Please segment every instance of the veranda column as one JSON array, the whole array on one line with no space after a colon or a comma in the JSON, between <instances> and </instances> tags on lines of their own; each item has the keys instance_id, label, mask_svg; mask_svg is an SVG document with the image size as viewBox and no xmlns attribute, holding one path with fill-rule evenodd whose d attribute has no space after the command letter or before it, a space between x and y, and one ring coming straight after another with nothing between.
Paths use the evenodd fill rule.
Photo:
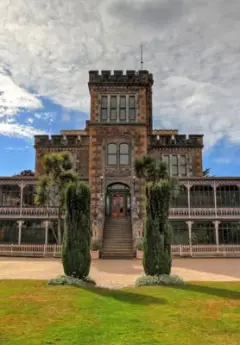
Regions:
<instances>
[{"instance_id":1,"label":"veranda column","mask_svg":"<svg viewBox=\"0 0 240 345\"><path fill-rule=\"evenodd\" d=\"M215 180L213 185L214 197L214 201L215 215L217 218L217 200L216 193L217 185Z\"/></svg>"},{"instance_id":2,"label":"veranda column","mask_svg":"<svg viewBox=\"0 0 240 345\"><path fill-rule=\"evenodd\" d=\"M21 221L18 221L18 243L20 246L21 242L22 234L22 229L23 221L19 220Z\"/></svg>"},{"instance_id":3,"label":"veranda column","mask_svg":"<svg viewBox=\"0 0 240 345\"><path fill-rule=\"evenodd\" d=\"M188 221L186 223L188 226L189 244L190 250L190 256L192 256L192 227L193 221Z\"/></svg>"},{"instance_id":4,"label":"veranda column","mask_svg":"<svg viewBox=\"0 0 240 345\"><path fill-rule=\"evenodd\" d=\"M48 243L48 235L49 225L49 221L45 221L44 223L45 227L45 245L49 244Z\"/></svg>"},{"instance_id":5,"label":"veranda column","mask_svg":"<svg viewBox=\"0 0 240 345\"><path fill-rule=\"evenodd\" d=\"M214 221L213 223L215 227L215 239L217 247L217 253L219 250L219 224L222 222L218 221Z\"/></svg>"},{"instance_id":6,"label":"veranda column","mask_svg":"<svg viewBox=\"0 0 240 345\"><path fill-rule=\"evenodd\" d=\"M20 187L20 216L22 216L22 212L23 202L23 191L25 186L23 182L21 182Z\"/></svg>"},{"instance_id":7,"label":"veranda column","mask_svg":"<svg viewBox=\"0 0 240 345\"><path fill-rule=\"evenodd\" d=\"M188 214L189 218L191 214L191 207L190 194L190 190L191 186L189 180L187 186L188 200Z\"/></svg>"}]
</instances>

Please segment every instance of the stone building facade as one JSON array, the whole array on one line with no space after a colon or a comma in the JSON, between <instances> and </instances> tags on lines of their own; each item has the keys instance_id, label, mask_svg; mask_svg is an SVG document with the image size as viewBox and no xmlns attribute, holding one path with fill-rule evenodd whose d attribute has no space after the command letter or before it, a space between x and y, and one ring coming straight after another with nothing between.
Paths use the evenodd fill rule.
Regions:
<instances>
[{"instance_id":1,"label":"stone building facade","mask_svg":"<svg viewBox=\"0 0 240 345\"><path fill-rule=\"evenodd\" d=\"M152 97L153 75L147 71L126 71L125 75L122 71L101 71L90 71L88 84L90 95L90 118L84 130L63 130L59 135L45 136L35 136L36 162L35 172L37 177L43 173L41 161L45 153L52 152L69 151L73 156L75 168L91 186L91 208L92 230L95 237L102 239L105 216L131 216L133 236L135 240L142 232L144 216L144 211L140 181L135 178L134 162L137 158L147 154L161 159L168 165L170 174L174 176L193 177L202 177L202 159L203 135L180 135L177 130L156 130L152 128Z\"/></svg>"}]
</instances>

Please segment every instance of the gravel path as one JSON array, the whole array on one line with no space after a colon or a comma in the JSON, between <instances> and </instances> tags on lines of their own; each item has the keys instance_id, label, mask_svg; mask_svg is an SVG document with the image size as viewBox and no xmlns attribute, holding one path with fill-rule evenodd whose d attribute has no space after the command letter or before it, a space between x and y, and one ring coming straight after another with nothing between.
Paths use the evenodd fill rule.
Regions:
<instances>
[{"instance_id":1,"label":"gravel path","mask_svg":"<svg viewBox=\"0 0 240 345\"><path fill-rule=\"evenodd\" d=\"M240 259L174 259L173 264L172 273L178 275L182 278L187 281L240 281ZM24 258L6 258L0 257L0 279L49 279L57 276L63 273L62 267L60 259L46 259ZM141 261L135 260L96 260L92 262L90 276L97 282L98 286L114 288L133 285L136 279L143 274Z\"/></svg>"}]
</instances>

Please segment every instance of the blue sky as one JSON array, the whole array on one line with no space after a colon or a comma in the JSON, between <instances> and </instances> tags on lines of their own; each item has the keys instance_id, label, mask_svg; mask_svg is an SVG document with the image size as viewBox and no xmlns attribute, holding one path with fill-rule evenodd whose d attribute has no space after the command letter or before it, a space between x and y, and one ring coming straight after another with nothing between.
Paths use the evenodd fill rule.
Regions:
<instances>
[{"instance_id":1,"label":"blue sky","mask_svg":"<svg viewBox=\"0 0 240 345\"><path fill-rule=\"evenodd\" d=\"M85 2L74 0L63 1L55 0L48 2L16 0L9 5L9 0L1 0L0 5L1 18L0 45L0 175L11 175L26 169L34 169L33 135L43 133L57 133L62 129L70 129L83 128L89 115L89 93L87 85L89 70L116 69L140 69L140 44L143 44L144 69L148 69L154 75L153 98L154 127L165 128L178 128L180 133L189 134L205 134L204 168L211 168L214 176L239 176L240 168L240 100L239 96L240 74L240 53L238 45L240 28L240 4L238 0L221 1L200 0L92 0Z\"/></svg>"}]
</instances>

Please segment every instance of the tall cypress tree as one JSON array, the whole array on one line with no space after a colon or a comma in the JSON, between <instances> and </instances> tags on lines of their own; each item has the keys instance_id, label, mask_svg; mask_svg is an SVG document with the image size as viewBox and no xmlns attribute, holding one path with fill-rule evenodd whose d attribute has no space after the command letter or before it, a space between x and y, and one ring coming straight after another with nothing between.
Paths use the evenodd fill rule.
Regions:
<instances>
[{"instance_id":1,"label":"tall cypress tree","mask_svg":"<svg viewBox=\"0 0 240 345\"><path fill-rule=\"evenodd\" d=\"M168 180L164 180L160 182L148 185L147 189L146 218L147 216L146 222L144 246L144 255L143 264L146 275L153 275L170 274L172 261L171 256L171 241L172 237L171 226L168 220L172 191L172 187Z\"/></svg>"},{"instance_id":2,"label":"tall cypress tree","mask_svg":"<svg viewBox=\"0 0 240 345\"><path fill-rule=\"evenodd\" d=\"M144 255L143 264L146 275L153 275L170 274L172 260L171 253L172 230L168 219L171 201L178 193L178 181L170 177L169 177L166 165L161 161L159 161L150 156L144 156L135 161L135 170L137 175L145 185L145 196L146 218L144 237Z\"/></svg>"},{"instance_id":3,"label":"tall cypress tree","mask_svg":"<svg viewBox=\"0 0 240 345\"><path fill-rule=\"evenodd\" d=\"M65 227L63 239L62 259L64 271L66 275L75 277L80 279L84 279L88 276L91 262L90 245L91 238L90 225L90 188L85 182L74 182L69 184L66 190L66 210Z\"/></svg>"}]
</instances>

